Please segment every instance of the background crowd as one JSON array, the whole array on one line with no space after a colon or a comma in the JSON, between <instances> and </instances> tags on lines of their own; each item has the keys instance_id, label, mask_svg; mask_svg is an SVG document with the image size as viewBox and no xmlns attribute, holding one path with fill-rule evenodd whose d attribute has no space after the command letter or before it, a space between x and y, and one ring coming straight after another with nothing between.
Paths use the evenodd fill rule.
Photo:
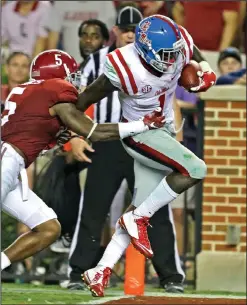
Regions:
<instances>
[{"instance_id":1,"label":"background crowd","mask_svg":"<svg viewBox=\"0 0 247 305\"><path fill-rule=\"evenodd\" d=\"M246 21L246 1L61 1L2 1L1 22L1 35L2 43L1 56L2 68L1 105L4 110L4 102L12 88L28 80L30 63L37 54L45 50L58 48L67 52L75 58L83 76L82 86L87 86L102 73L102 63L108 53L117 48L133 42L135 37L134 30L142 18L155 14L162 14L168 16L187 29L192 36L197 47L204 51L204 55L218 75L217 85L246 85L245 51L246 45ZM69 280L60 284L71 289L85 289L80 279L81 273L97 264L114 230L116 221L130 201L133 193L133 161L125 152L119 141L95 144L96 153L92 158L93 163L87 169L80 161L70 161L70 155L53 157L52 153L41 157L28 170L29 184L46 201L60 201L58 214L64 223L63 236L48 249L35 257L13 266L6 272L10 274L26 274L38 276L38 284L45 274L61 275ZM155 215L154 228L150 230L150 238L155 255L153 260L147 263L147 280L155 279L165 290L172 292L183 292L184 271L191 269L191 263L184 260L184 249L193 255L193 233L189 245L184 245L184 208L185 196L187 201L187 220L193 224L197 189L193 188L188 192L178 197L172 205L164 207ZM178 86L176 92L177 104L186 120L183 129L183 144L197 154L197 108L198 96L188 92ZM87 112L96 122L118 122L121 117L121 110L116 91L110 96L103 100L94 108L89 108ZM5 216L3 223L4 229L3 234L8 244L18 235L29 230L23 224L14 222ZM57 172L65 175L65 189L72 191L58 194L54 191L61 186L55 184L51 194L47 190L44 177ZM116 279L122 279L124 274L124 256L115 269ZM157 234L165 238L157 240Z\"/></svg>"}]
</instances>

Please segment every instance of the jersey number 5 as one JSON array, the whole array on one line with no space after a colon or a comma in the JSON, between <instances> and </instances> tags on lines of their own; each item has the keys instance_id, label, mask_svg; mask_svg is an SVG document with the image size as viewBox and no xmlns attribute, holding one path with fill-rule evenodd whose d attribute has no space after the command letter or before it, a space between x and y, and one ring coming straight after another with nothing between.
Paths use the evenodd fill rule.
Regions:
<instances>
[{"instance_id":1,"label":"jersey number 5","mask_svg":"<svg viewBox=\"0 0 247 305\"><path fill-rule=\"evenodd\" d=\"M14 94L20 95L24 93L25 87L24 88L20 87L16 87L12 89L12 90L8 96L5 102L5 108L3 112L2 113L1 126L3 126L7 121L8 123L9 117L10 115L14 114L16 109L17 105L16 103L10 100L11 96Z\"/></svg>"}]
</instances>

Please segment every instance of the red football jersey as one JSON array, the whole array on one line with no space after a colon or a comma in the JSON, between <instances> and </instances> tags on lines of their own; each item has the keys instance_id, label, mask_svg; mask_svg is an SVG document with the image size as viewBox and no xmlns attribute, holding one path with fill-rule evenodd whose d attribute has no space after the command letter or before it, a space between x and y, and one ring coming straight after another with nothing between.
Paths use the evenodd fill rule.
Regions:
<instances>
[{"instance_id":1,"label":"red football jersey","mask_svg":"<svg viewBox=\"0 0 247 305\"><path fill-rule=\"evenodd\" d=\"M34 161L42 150L46 149L48 144L53 142L60 128L63 124L58 117L52 117L49 113L49 108L58 103L65 102L77 103L78 93L75 87L67 81L60 79L51 79L49 80L29 82L14 88L9 95L5 103L5 109L2 115L2 126L1 133L2 141L12 144L21 150L26 156L28 164L26 164L27 167Z\"/></svg>"}]
</instances>

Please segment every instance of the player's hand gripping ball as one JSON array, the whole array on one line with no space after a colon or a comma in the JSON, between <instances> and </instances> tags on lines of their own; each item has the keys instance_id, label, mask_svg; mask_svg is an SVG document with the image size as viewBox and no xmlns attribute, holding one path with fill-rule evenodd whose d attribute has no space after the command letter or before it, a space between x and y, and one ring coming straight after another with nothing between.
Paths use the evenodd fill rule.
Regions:
<instances>
[{"instance_id":1,"label":"player's hand gripping ball","mask_svg":"<svg viewBox=\"0 0 247 305\"><path fill-rule=\"evenodd\" d=\"M197 72L200 72L201 70L200 66L196 61L192 60L191 59L190 63L186 64L182 71L181 75L178 81L178 84L183 87L187 90L190 91L191 88L198 87L200 84L200 79L198 76Z\"/></svg>"},{"instance_id":2,"label":"player's hand gripping ball","mask_svg":"<svg viewBox=\"0 0 247 305\"><path fill-rule=\"evenodd\" d=\"M204 92L206 91L215 84L216 80L216 76L215 72L211 69L210 65L205 61L200 62L200 64L192 60L191 60L189 64L188 64L184 67L179 80L178 83L180 85L190 92L198 93L199 92Z\"/></svg>"}]
</instances>

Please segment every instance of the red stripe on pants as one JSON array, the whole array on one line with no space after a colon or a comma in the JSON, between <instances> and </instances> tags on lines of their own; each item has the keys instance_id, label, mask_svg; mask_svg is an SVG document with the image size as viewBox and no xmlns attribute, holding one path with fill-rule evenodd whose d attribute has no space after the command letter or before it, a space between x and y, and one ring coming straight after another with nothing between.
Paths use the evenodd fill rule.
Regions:
<instances>
[{"instance_id":1,"label":"red stripe on pants","mask_svg":"<svg viewBox=\"0 0 247 305\"><path fill-rule=\"evenodd\" d=\"M179 163L172 159L168 157L151 147L145 144L138 142L136 142L133 138L129 137L123 140L124 143L129 147L139 153L159 163L169 167L169 165L173 168L174 168L183 175L186 176L190 176L189 172Z\"/></svg>"}]
</instances>

